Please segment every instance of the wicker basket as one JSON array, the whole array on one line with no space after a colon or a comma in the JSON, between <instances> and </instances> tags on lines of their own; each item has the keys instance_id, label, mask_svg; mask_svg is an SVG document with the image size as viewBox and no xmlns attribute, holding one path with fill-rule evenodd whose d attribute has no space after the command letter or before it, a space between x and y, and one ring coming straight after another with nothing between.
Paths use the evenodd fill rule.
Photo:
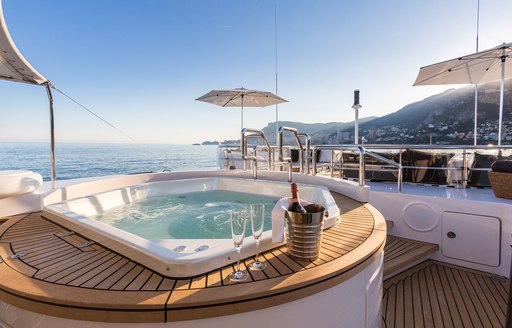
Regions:
<instances>
[{"instance_id":1,"label":"wicker basket","mask_svg":"<svg viewBox=\"0 0 512 328\"><path fill-rule=\"evenodd\" d=\"M512 173L506 173L490 171L488 174L491 185L494 193L496 197L504 198L508 199L512 199Z\"/></svg>"}]
</instances>

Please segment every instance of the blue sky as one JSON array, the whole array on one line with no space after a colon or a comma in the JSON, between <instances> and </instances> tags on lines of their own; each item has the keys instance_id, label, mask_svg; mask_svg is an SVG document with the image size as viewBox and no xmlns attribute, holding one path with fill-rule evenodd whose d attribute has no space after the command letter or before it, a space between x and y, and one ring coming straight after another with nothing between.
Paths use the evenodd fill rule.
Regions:
<instances>
[{"instance_id":1,"label":"blue sky","mask_svg":"<svg viewBox=\"0 0 512 328\"><path fill-rule=\"evenodd\" d=\"M473 52L476 46L476 0L382 1L362 1L248 0L244 1L182 0L178 1L162 0L139 1L129 0L3 0L4 15L12 37L25 58L56 86L141 143L186 143L239 138L240 110L233 108L222 108L193 100L212 89L246 88L275 91L275 44L274 13L277 6L278 64L278 94L290 102L279 106L280 119L312 123L353 120L352 99L354 89L361 89L361 116L382 116L450 87L412 87L419 67ZM0 81L0 141L49 141L48 111L45 88ZM59 94L55 93L57 142L132 142ZM480 51L512 40L512 0L480 0ZM274 107L245 109L245 127L262 128L275 119Z\"/></svg>"}]
</instances>

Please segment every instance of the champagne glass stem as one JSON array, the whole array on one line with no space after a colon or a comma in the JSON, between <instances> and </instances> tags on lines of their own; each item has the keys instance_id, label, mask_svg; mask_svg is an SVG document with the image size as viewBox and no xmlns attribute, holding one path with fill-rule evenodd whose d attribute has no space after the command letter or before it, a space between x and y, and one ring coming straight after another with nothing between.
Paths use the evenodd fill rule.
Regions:
<instances>
[{"instance_id":1,"label":"champagne glass stem","mask_svg":"<svg viewBox=\"0 0 512 328\"><path fill-rule=\"evenodd\" d=\"M259 262L259 239L257 239L255 240L256 246L256 262Z\"/></svg>"},{"instance_id":2,"label":"champagne glass stem","mask_svg":"<svg viewBox=\"0 0 512 328\"><path fill-rule=\"evenodd\" d=\"M237 255L237 267L236 271L238 272L242 271L240 269L240 257L241 249L240 247L236 247Z\"/></svg>"}]
</instances>

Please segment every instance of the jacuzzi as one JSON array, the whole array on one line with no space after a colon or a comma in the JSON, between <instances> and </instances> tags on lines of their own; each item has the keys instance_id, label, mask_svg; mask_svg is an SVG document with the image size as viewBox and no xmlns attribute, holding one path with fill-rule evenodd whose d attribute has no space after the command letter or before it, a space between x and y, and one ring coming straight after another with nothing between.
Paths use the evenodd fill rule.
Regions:
<instances>
[{"instance_id":1,"label":"jacuzzi","mask_svg":"<svg viewBox=\"0 0 512 328\"><path fill-rule=\"evenodd\" d=\"M46 206L43 215L53 221L140 263L164 275L171 277L188 277L206 273L236 261L236 253L231 239L170 239L148 240L93 219L92 217L124 204L154 197L194 192L218 190L274 196L278 198L288 197L290 193L290 183L247 179L236 179L220 177L209 177L153 182L130 187L117 189ZM324 205L327 215L324 222L324 230L336 224L339 214L339 210L328 189L320 186L300 184L300 195L303 200ZM272 243L272 230L264 232L260 244L260 252L279 246L279 243ZM253 237L245 239L240 257L244 258L254 255L256 251Z\"/></svg>"}]
</instances>

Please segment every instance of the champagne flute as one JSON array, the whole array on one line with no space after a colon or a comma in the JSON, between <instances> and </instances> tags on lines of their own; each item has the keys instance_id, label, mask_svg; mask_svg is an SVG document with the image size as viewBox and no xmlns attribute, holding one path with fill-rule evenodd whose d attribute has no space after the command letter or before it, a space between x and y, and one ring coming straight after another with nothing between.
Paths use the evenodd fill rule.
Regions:
<instances>
[{"instance_id":1,"label":"champagne flute","mask_svg":"<svg viewBox=\"0 0 512 328\"><path fill-rule=\"evenodd\" d=\"M231 211L231 228L232 236L235 248L237 252L237 262L236 271L232 272L229 276L229 280L236 282L245 281L248 277L248 272L240 270L240 255L243 242L245 236L246 222L246 209L236 210Z\"/></svg>"},{"instance_id":2,"label":"champagne flute","mask_svg":"<svg viewBox=\"0 0 512 328\"><path fill-rule=\"evenodd\" d=\"M265 207L264 204L250 204L251 216L251 226L256 245L256 257L255 262L252 263L251 269L260 271L265 269L266 264L259 261L259 248L260 238L262 234L264 226Z\"/></svg>"}]
</instances>

